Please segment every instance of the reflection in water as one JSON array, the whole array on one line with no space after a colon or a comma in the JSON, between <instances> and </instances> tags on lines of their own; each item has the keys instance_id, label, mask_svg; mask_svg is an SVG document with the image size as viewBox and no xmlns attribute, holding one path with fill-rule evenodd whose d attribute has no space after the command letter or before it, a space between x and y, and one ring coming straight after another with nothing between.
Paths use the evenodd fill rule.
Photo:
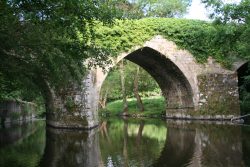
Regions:
<instances>
[{"instance_id":1,"label":"reflection in water","mask_svg":"<svg viewBox=\"0 0 250 167\"><path fill-rule=\"evenodd\" d=\"M174 167L183 166L189 163L194 153L195 145L194 141L195 137L195 130L193 129L189 129L189 128L182 125L179 125L179 127L174 127L168 126L168 133L164 148L163 149L160 156L154 164L153 166L159 167L162 166L172 166Z\"/></svg>"},{"instance_id":2,"label":"reflection in water","mask_svg":"<svg viewBox=\"0 0 250 167\"><path fill-rule=\"evenodd\" d=\"M239 126L227 125L209 125L203 124L205 125L200 125L199 128L196 128L197 133L196 136L196 147L199 147L200 151L200 157L202 158L200 163L204 166L215 166L220 167L229 166L236 167L241 166L245 166L245 165L242 161L242 146L241 129Z\"/></svg>"},{"instance_id":3,"label":"reflection in water","mask_svg":"<svg viewBox=\"0 0 250 167\"><path fill-rule=\"evenodd\" d=\"M35 167L39 163L40 159L43 154L45 143L45 125L43 121L32 123L22 125L20 126L16 126L5 129L0 129L0 166L3 167Z\"/></svg>"},{"instance_id":4,"label":"reflection in water","mask_svg":"<svg viewBox=\"0 0 250 167\"><path fill-rule=\"evenodd\" d=\"M248 167L250 166L250 126L246 126L248 127L243 127L242 130L242 139L243 137L242 141L243 155L244 161Z\"/></svg>"},{"instance_id":5,"label":"reflection in water","mask_svg":"<svg viewBox=\"0 0 250 167\"><path fill-rule=\"evenodd\" d=\"M80 166L93 167L131 167L142 167L146 166L161 167L168 166L172 167L185 166L195 166L193 167L206 166L212 167L229 166L235 167L246 166L250 166L250 135L250 127L244 127L233 125L223 125L181 122L165 122L158 120L136 120L109 119L102 122L99 128L91 131L82 131L62 130L47 128L45 133L45 122L39 122L7 129L0 129L0 167L20 166L27 167L76 167Z\"/></svg>"},{"instance_id":6,"label":"reflection in water","mask_svg":"<svg viewBox=\"0 0 250 167\"><path fill-rule=\"evenodd\" d=\"M163 122L156 124L151 123L147 123L143 121L115 120L109 120L103 122L100 128L100 144L102 159L103 166L148 166L152 165L155 159L160 156L160 153L164 146L167 130Z\"/></svg>"},{"instance_id":7,"label":"reflection in water","mask_svg":"<svg viewBox=\"0 0 250 167\"><path fill-rule=\"evenodd\" d=\"M98 138L96 131L78 131L66 130L47 128L46 143L45 153L41 161L40 166L49 167L76 167L80 166L87 167L93 167L98 166L100 159L100 151L99 147Z\"/></svg>"}]
</instances>

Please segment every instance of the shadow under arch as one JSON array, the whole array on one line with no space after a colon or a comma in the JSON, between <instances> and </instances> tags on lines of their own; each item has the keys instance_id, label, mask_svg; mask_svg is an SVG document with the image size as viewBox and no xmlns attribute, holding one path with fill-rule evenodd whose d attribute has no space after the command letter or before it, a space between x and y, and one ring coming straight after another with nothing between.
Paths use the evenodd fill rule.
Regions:
<instances>
[{"instance_id":1,"label":"shadow under arch","mask_svg":"<svg viewBox=\"0 0 250 167\"><path fill-rule=\"evenodd\" d=\"M249 75L250 73L249 66L249 62L245 62L242 64L236 69L238 77L238 86L239 88L242 84L243 86L244 80L244 76Z\"/></svg>"},{"instance_id":2,"label":"shadow under arch","mask_svg":"<svg viewBox=\"0 0 250 167\"><path fill-rule=\"evenodd\" d=\"M196 133L195 129L185 125L172 124L175 126L167 125L167 132L166 141L163 149L161 152L160 157L156 160L152 166L155 167L163 167L168 166L173 167L186 166L191 163L192 160L194 156L196 147L195 139Z\"/></svg>"},{"instance_id":3,"label":"shadow under arch","mask_svg":"<svg viewBox=\"0 0 250 167\"><path fill-rule=\"evenodd\" d=\"M238 86L239 94L239 98L241 101L244 100L244 95L246 92L250 92L250 84L246 83L246 81L245 76L249 76L250 74L250 69L249 62L247 61L243 63L238 66L238 68L236 68L236 70L238 78ZM248 107L243 104L241 107L241 114L244 114L245 110L248 110L249 107Z\"/></svg>"},{"instance_id":4,"label":"shadow under arch","mask_svg":"<svg viewBox=\"0 0 250 167\"><path fill-rule=\"evenodd\" d=\"M193 98L193 94L191 86L189 82L183 73L174 62L173 62L164 55L157 51L149 47L144 47L134 51L126 56L124 58L138 65L148 72L155 80L158 83L167 102L167 108L193 108L194 106Z\"/></svg>"}]
</instances>

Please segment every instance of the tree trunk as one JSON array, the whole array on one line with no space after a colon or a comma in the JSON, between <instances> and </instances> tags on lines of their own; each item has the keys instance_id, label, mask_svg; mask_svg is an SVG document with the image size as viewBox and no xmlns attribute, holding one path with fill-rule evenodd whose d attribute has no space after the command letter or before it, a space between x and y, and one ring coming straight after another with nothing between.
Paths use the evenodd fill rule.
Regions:
<instances>
[{"instance_id":1,"label":"tree trunk","mask_svg":"<svg viewBox=\"0 0 250 167\"><path fill-rule=\"evenodd\" d=\"M128 115L128 106L126 92L125 84L125 80L124 69L123 60L121 60L120 66L120 70L121 84L122 92L123 102L123 106L122 115Z\"/></svg>"},{"instance_id":2,"label":"tree trunk","mask_svg":"<svg viewBox=\"0 0 250 167\"><path fill-rule=\"evenodd\" d=\"M137 105L140 111L143 112L144 111L144 107L140 96L139 94L138 87L139 73L139 67L137 67L137 68L134 80L134 87L133 92L134 90L134 96L135 96L137 101Z\"/></svg>"},{"instance_id":3,"label":"tree trunk","mask_svg":"<svg viewBox=\"0 0 250 167\"><path fill-rule=\"evenodd\" d=\"M101 94L99 100L100 108L103 109L106 107L107 97L108 93L108 89L106 89L104 95Z\"/></svg>"}]
</instances>

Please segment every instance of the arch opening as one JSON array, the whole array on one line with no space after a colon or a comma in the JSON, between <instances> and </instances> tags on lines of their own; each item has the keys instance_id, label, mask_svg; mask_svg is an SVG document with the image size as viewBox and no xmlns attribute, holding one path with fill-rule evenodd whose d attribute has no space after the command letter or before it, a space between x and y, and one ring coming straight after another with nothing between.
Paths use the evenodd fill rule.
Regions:
<instances>
[{"instance_id":1,"label":"arch opening","mask_svg":"<svg viewBox=\"0 0 250 167\"><path fill-rule=\"evenodd\" d=\"M166 109L181 108L194 108L193 100L193 96L192 89L188 81L181 70L169 59L164 55L157 51L153 49L148 47L144 47L133 52L126 56L125 59L129 60L134 63L138 65L148 72L155 80L159 85L162 91L163 96L166 100Z\"/></svg>"},{"instance_id":2,"label":"arch opening","mask_svg":"<svg viewBox=\"0 0 250 167\"><path fill-rule=\"evenodd\" d=\"M166 109L174 109L189 108L193 108L194 106L193 98L193 94L191 86L189 82L183 73L174 62L173 62L164 55L157 51L149 47L143 47L121 58L127 60L128 60L139 66L149 73L158 84L162 92L163 97L165 98L166 104Z\"/></svg>"},{"instance_id":3,"label":"arch opening","mask_svg":"<svg viewBox=\"0 0 250 167\"><path fill-rule=\"evenodd\" d=\"M245 78L248 76L250 76L250 66L249 62L247 62L243 64L237 69L238 83L239 95L241 111L241 114L245 114L249 111L250 107L250 101L249 103L250 97L250 84L249 79Z\"/></svg>"}]
</instances>

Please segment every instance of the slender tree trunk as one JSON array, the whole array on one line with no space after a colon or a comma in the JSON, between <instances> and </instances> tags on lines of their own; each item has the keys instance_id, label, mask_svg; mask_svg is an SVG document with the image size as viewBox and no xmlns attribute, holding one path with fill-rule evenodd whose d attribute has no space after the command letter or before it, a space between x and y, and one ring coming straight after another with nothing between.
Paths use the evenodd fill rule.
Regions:
<instances>
[{"instance_id":1,"label":"slender tree trunk","mask_svg":"<svg viewBox=\"0 0 250 167\"><path fill-rule=\"evenodd\" d=\"M123 106L122 115L128 115L128 106L126 93L125 82L124 67L123 61L122 59L120 65L120 69L121 85L122 90L123 102Z\"/></svg>"},{"instance_id":2,"label":"slender tree trunk","mask_svg":"<svg viewBox=\"0 0 250 167\"><path fill-rule=\"evenodd\" d=\"M107 101L107 100L109 89L106 89L105 94L103 100L103 106L105 109Z\"/></svg>"},{"instance_id":3,"label":"slender tree trunk","mask_svg":"<svg viewBox=\"0 0 250 167\"><path fill-rule=\"evenodd\" d=\"M137 105L140 111L143 112L144 111L144 107L140 96L139 93L138 88L139 74L139 68L141 67L137 67L137 68L134 80L134 87L133 92L134 90L134 96L135 96L137 101Z\"/></svg>"},{"instance_id":4,"label":"slender tree trunk","mask_svg":"<svg viewBox=\"0 0 250 167\"><path fill-rule=\"evenodd\" d=\"M101 94L99 99L101 100L99 100L100 108L103 109L107 106L106 105L107 100L108 92L110 90L106 89L104 94L105 95Z\"/></svg>"}]
</instances>

